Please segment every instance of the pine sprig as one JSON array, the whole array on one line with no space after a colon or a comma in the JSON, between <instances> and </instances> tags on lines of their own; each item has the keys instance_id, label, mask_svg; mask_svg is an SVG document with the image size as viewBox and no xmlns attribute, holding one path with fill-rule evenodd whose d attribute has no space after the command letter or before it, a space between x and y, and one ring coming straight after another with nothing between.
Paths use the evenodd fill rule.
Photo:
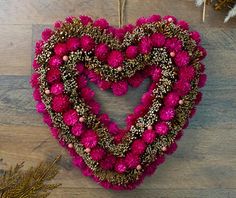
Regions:
<instances>
[{"instance_id":1,"label":"pine sprig","mask_svg":"<svg viewBox=\"0 0 236 198\"><path fill-rule=\"evenodd\" d=\"M3 175L0 178L0 197L3 198L42 198L47 197L50 193L50 191L61 185L59 184L53 184L47 183L51 180L56 176L58 172L58 168L55 164L62 158L59 156L51 162L41 162L37 167L32 167L25 171L22 171L22 166L23 168L24 163L18 164L14 167L12 167L8 170L4 171Z\"/></svg>"}]
</instances>

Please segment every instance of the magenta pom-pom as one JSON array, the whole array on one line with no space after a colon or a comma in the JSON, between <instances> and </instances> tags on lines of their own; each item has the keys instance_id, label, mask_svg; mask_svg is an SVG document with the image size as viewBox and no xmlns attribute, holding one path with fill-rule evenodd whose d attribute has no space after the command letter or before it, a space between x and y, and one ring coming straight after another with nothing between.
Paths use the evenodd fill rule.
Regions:
<instances>
[{"instance_id":1,"label":"magenta pom-pom","mask_svg":"<svg viewBox=\"0 0 236 198\"><path fill-rule=\"evenodd\" d=\"M54 48L54 50L55 54L59 56L63 56L67 54L68 51L66 43L57 43Z\"/></svg>"},{"instance_id":2,"label":"magenta pom-pom","mask_svg":"<svg viewBox=\"0 0 236 198\"><path fill-rule=\"evenodd\" d=\"M152 48L152 40L148 37L143 37L140 42L139 45L139 52L142 54L147 54L151 52Z\"/></svg>"},{"instance_id":3,"label":"magenta pom-pom","mask_svg":"<svg viewBox=\"0 0 236 198\"><path fill-rule=\"evenodd\" d=\"M56 55L52 56L49 60L49 62L48 62L50 67L53 68L57 68L61 66L63 62L62 58L60 56Z\"/></svg>"},{"instance_id":4,"label":"magenta pom-pom","mask_svg":"<svg viewBox=\"0 0 236 198\"><path fill-rule=\"evenodd\" d=\"M95 148L93 148L90 153L91 158L95 161L99 161L104 157L106 153L105 153L104 149L97 147Z\"/></svg>"},{"instance_id":5,"label":"magenta pom-pom","mask_svg":"<svg viewBox=\"0 0 236 198\"><path fill-rule=\"evenodd\" d=\"M62 95L60 95L53 97L52 102L52 109L56 112L62 112L64 111L68 108L70 104L68 96L64 95L60 94Z\"/></svg>"},{"instance_id":6,"label":"magenta pom-pom","mask_svg":"<svg viewBox=\"0 0 236 198\"><path fill-rule=\"evenodd\" d=\"M121 52L117 50L114 50L110 52L107 59L108 64L113 67L116 68L122 65L122 64L124 60L124 58L122 52Z\"/></svg>"},{"instance_id":7,"label":"magenta pom-pom","mask_svg":"<svg viewBox=\"0 0 236 198\"><path fill-rule=\"evenodd\" d=\"M43 30L42 34L42 38L45 42L46 41L52 36L53 32L51 29L47 28Z\"/></svg>"},{"instance_id":8,"label":"magenta pom-pom","mask_svg":"<svg viewBox=\"0 0 236 198\"><path fill-rule=\"evenodd\" d=\"M68 39L66 43L68 51L69 50L70 51L74 51L78 50L78 49L80 46L80 39L76 37L72 37Z\"/></svg>"},{"instance_id":9,"label":"magenta pom-pom","mask_svg":"<svg viewBox=\"0 0 236 198\"><path fill-rule=\"evenodd\" d=\"M161 33L155 33L151 35L151 38L153 47L160 47L164 46L165 42L165 36Z\"/></svg>"},{"instance_id":10,"label":"magenta pom-pom","mask_svg":"<svg viewBox=\"0 0 236 198\"><path fill-rule=\"evenodd\" d=\"M143 138L142 136L143 141L147 143L148 144L149 144L153 143L156 137L156 135L154 131L152 130L145 130L143 134Z\"/></svg>"},{"instance_id":11,"label":"magenta pom-pom","mask_svg":"<svg viewBox=\"0 0 236 198\"><path fill-rule=\"evenodd\" d=\"M135 140L132 145L131 148L131 149L134 154L139 154L137 155L143 154L146 148L146 145L144 141L142 140L138 140L140 139L136 140Z\"/></svg>"},{"instance_id":12,"label":"magenta pom-pom","mask_svg":"<svg viewBox=\"0 0 236 198\"><path fill-rule=\"evenodd\" d=\"M129 46L128 46L126 50L126 56L128 59L132 59L136 58L136 57L138 54L138 50L137 46L131 46L133 45Z\"/></svg>"},{"instance_id":13,"label":"magenta pom-pom","mask_svg":"<svg viewBox=\"0 0 236 198\"><path fill-rule=\"evenodd\" d=\"M78 118L78 116L76 110L72 109L68 111L63 114L63 120L66 125L71 126L73 126L76 122L77 124Z\"/></svg>"},{"instance_id":14,"label":"magenta pom-pom","mask_svg":"<svg viewBox=\"0 0 236 198\"><path fill-rule=\"evenodd\" d=\"M109 52L109 48L106 44L102 43L98 45L97 45L95 49L95 56L99 59L97 60L104 61L108 58L107 57Z\"/></svg>"},{"instance_id":15,"label":"magenta pom-pom","mask_svg":"<svg viewBox=\"0 0 236 198\"><path fill-rule=\"evenodd\" d=\"M160 119L164 121L168 121L173 119L175 115L175 110L173 108L169 107L163 107L160 111L159 115L160 113Z\"/></svg>"},{"instance_id":16,"label":"magenta pom-pom","mask_svg":"<svg viewBox=\"0 0 236 198\"><path fill-rule=\"evenodd\" d=\"M86 148L93 148L97 145L98 141L98 137L96 133L92 130L87 130L83 135L82 133L81 142Z\"/></svg>"},{"instance_id":17,"label":"magenta pom-pom","mask_svg":"<svg viewBox=\"0 0 236 198\"><path fill-rule=\"evenodd\" d=\"M160 122L155 125L155 130L157 134L162 135L166 135L168 133L169 129L169 127L167 123L165 122Z\"/></svg>"},{"instance_id":18,"label":"magenta pom-pom","mask_svg":"<svg viewBox=\"0 0 236 198\"><path fill-rule=\"evenodd\" d=\"M121 81L113 83L111 87L114 95L117 96L121 96L127 93L128 89L128 85L127 81L123 80L124 81Z\"/></svg>"},{"instance_id":19,"label":"magenta pom-pom","mask_svg":"<svg viewBox=\"0 0 236 198\"><path fill-rule=\"evenodd\" d=\"M107 29L109 26L109 24L106 19L102 18L100 18L95 21L94 22L94 26L97 27L98 27L103 30L103 29Z\"/></svg>"},{"instance_id":20,"label":"magenta pom-pom","mask_svg":"<svg viewBox=\"0 0 236 198\"><path fill-rule=\"evenodd\" d=\"M76 137L81 136L82 132L83 134L85 130L83 124L82 124L78 122L79 123L76 123L73 125L71 130L73 135L78 136Z\"/></svg>"},{"instance_id":21,"label":"magenta pom-pom","mask_svg":"<svg viewBox=\"0 0 236 198\"><path fill-rule=\"evenodd\" d=\"M84 51L88 52L86 51L91 51L94 47L95 46L95 42L94 41L92 37L91 39L91 37L87 35L83 35L80 39L81 43L81 47Z\"/></svg>"}]
</instances>

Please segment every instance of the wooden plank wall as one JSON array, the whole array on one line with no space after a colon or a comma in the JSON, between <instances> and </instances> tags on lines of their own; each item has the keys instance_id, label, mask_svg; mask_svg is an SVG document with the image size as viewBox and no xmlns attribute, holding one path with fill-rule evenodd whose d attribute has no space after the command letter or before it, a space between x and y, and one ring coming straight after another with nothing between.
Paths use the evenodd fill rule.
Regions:
<instances>
[{"instance_id":1,"label":"wooden plank wall","mask_svg":"<svg viewBox=\"0 0 236 198\"><path fill-rule=\"evenodd\" d=\"M82 176L79 170L73 167L67 154L55 141L50 135L48 129L42 122L41 116L36 113L33 100L31 96L32 92L28 82L31 71L31 62L33 54L33 43L38 39L42 28L69 15L87 14L95 18L100 17L107 17L112 25L117 25L118 21L117 12L117 0L0 0L0 170L6 169L18 162L26 161L26 167L34 165L42 160L51 159L59 153L63 155L60 165L60 172L54 181L63 185L53 192L50 197L66 198L83 197L112 198L125 197L188 198L206 197L219 198L231 198L236 197L236 160L235 156L236 146L236 53L236 18L223 25L224 13L215 13L211 7L207 7L206 22L201 23L201 8L196 8L192 0L127 0L125 15L126 22L133 23L138 16L148 16L154 13L165 15L170 14L190 22L193 28L199 30L203 36L203 45L208 51L208 56L205 61L207 74L209 79L207 85L204 89L204 100L198 108L197 114L191 122L190 127L186 130L184 138L180 141L178 151L168 159L166 163L160 167L152 177L146 179L143 185L131 192L117 192L104 190L88 178ZM127 95L120 98L115 98L108 92L101 93L97 88L93 87L96 92L97 99L102 102L102 109L106 111L122 126L125 115L131 112L134 106L138 104L139 98L146 88L147 82L137 90L131 90ZM136 94L136 100L130 100L130 96Z\"/></svg>"}]
</instances>

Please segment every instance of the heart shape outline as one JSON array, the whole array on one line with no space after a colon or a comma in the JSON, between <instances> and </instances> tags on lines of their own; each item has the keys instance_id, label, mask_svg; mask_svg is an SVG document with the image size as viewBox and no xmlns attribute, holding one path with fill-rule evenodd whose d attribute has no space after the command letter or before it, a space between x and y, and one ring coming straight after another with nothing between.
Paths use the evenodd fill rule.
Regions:
<instances>
[{"instance_id":1,"label":"heart shape outline","mask_svg":"<svg viewBox=\"0 0 236 198\"><path fill-rule=\"evenodd\" d=\"M175 18L169 16L166 21L165 16L162 21L151 22L143 23L135 28L132 33L126 33L126 34L122 42L105 33L99 28L94 28L93 24L87 25L83 25L81 19L69 18L67 20L63 25L47 38L40 45L43 43L43 47L38 54L36 53L37 64L35 61L33 66L38 65L36 69L40 74L40 86L42 98L47 110L54 119L53 121L56 126L66 131L66 134L61 134L62 144L68 148L71 154L78 161L82 161L79 164L80 168L84 162L89 168L85 172L91 176L91 168L96 176L93 176L95 180L100 181L102 185L108 188L119 189L131 189L141 182L145 174L147 174L144 169L134 169L125 174L115 173L113 174L114 171L107 171L106 173L99 167L99 163L92 161L88 153L86 153L83 147L69 132L68 126L63 125L63 119L61 113L55 116L54 112L50 111L51 98L45 92L47 85L45 81L47 71L47 63L51 54L51 50L56 42L52 40L61 36L65 40L67 35L74 36L72 32L76 33L81 32L84 34L95 32L92 37L96 40L96 36L100 38L103 34L111 40L110 42L116 46L115 50L121 50L131 44L130 37L134 37L135 33L143 35L147 30L160 33L160 29L164 32L173 31L174 36L182 36L186 40L182 47L186 47L191 53L191 59L196 61L196 67L199 71L193 83L192 93L183 98L185 102L189 102L176 109L177 115L180 117L185 117L179 125L181 127L173 127L174 133L170 133L168 138L164 136L160 136L155 145L157 147L156 152L152 153L149 151L143 154L143 163L148 162L154 166L154 167L162 162L164 153L168 153L168 148L175 146L174 139L181 133L177 133L182 128L185 123L184 121L187 120L189 109L195 104L197 98L199 81L200 77L205 78L204 74L199 74L203 72L199 60L200 59L204 58L204 49L199 47L190 35L188 31L175 24ZM102 147L118 157L124 157L125 153L130 147L131 141L125 145L121 143L117 145L111 145L112 138L110 137L108 132L99 134L99 128L93 127L98 134L99 140L105 136L105 141L99 143L99 145L103 145L105 147ZM71 72L69 76L75 74L75 66L76 60L72 57L82 57L86 59L86 54L80 51L72 52L66 62L61 68L61 72L68 74L68 68L71 68ZM70 84L74 85L74 90L70 88L64 92L75 94L76 96L76 88L75 79L71 78L61 77L65 79L64 83ZM172 62L170 69L163 72L167 76L171 74L175 77L174 66ZM106 80L114 80L118 72L116 69L110 68L110 69L115 75L109 78L105 77ZM159 156L154 161L150 161L148 154L152 155L155 158L159 152ZM136 133L128 139L133 140L134 137L142 137L143 130L138 136ZM74 102L79 106L83 101L79 101L77 95ZM148 123L142 120L141 124L142 124L146 127L153 123ZM98 123L93 117L89 123L94 124ZM96 67L91 67L91 65L87 65L88 69L92 70L96 70ZM152 152L153 150L154 144L148 146ZM171 89L170 82L166 77L167 84ZM161 49L164 51L160 54L167 53L167 49ZM157 96L163 97L163 92L161 95L158 91ZM144 69L144 65L141 65L140 70ZM159 108L154 107L158 113ZM81 115L81 110L76 111ZM167 63L163 63L163 67L165 67ZM82 158L77 157L78 153ZM124 137L123 142L127 141ZM155 51L154 55L159 53ZM168 21L171 17L172 21ZM126 42L126 46L122 44ZM167 150L163 151L165 147ZM65 34L61 34L62 31ZM204 84L202 81L200 84ZM111 173L113 178L111 179ZM145 154L147 155L145 159ZM40 64L39 68L38 63Z\"/></svg>"}]
</instances>

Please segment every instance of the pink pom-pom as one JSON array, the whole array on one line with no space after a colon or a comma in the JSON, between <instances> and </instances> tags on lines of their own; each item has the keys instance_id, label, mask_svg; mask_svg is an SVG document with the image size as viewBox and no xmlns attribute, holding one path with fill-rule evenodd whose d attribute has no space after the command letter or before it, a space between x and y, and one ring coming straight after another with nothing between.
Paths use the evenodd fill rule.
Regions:
<instances>
[{"instance_id":1,"label":"pink pom-pom","mask_svg":"<svg viewBox=\"0 0 236 198\"><path fill-rule=\"evenodd\" d=\"M179 67L187 66L190 61L190 57L188 53L189 52L184 51L180 51L182 52L177 53L174 59L176 65Z\"/></svg>"},{"instance_id":2,"label":"pink pom-pom","mask_svg":"<svg viewBox=\"0 0 236 198\"><path fill-rule=\"evenodd\" d=\"M92 21L91 17L83 15L82 15L78 18L80 18L81 23L85 26L89 24L89 23L93 23L93 19Z\"/></svg>"},{"instance_id":3,"label":"pink pom-pom","mask_svg":"<svg viewBox=\"0 0 236 198\"><path fill-rule=\"evenodd\" d=\"M78 88L82 89L82 88L86 87L87 83L87 80L85 76L83 75L79 75L81 76L78 76L76 80Z\"/></svg>"},{"instance_id":4,"label":"pink pom-pom","mask_svg":"<svg viewBox=\"0 0 236 198\"><path fill-rule=\"evenodd\" d=\"M62 112L64 111L68 108L70 103L69 104L69 100L68 96L64 95L59 95L54 97L53 96L52 103L52 109L56 112Z\"/></svg>"},{"instance_id":5,"label":"pink pom-pom","mask_svg":"<svg viewBox=\"0 0 236 198\"><path fill-rule=\"evenodd\" d=\"M48 83L54 83L60 80L60 76L61 76L60 70L55 68L56 69L52 68L54 69L51 69L47 72L46 77Z\"/></svg>"},{"instance_id":6,"label":"pink pom-pom","mask_svg":"<svg viewBox=\"0 0 236 198\"><path fill-rule=\"evenodd\" d=\"M195 78L195 70L193 66L188 66L184 67L181 67L179 71L179 79L190 81L193 80L194 76Z\"/></svg>"},{"instance_id":7,"label":"pink pom-pom","mask_svg":"<svg viewBox=\"0 0 236 198\"><path fill-rule=\"evenodd\" d=\"M190 32L190 35L193 40L195 40L195 41L198 45L201 41L201 37L200 34L196 31L192 31L194 32Z\"/></svg>"},{"instance_id":8,"label":"pink pom-pom","mask_svg":"<svg viewBox=\"0 0 236 198\"><path fill-rule=\"evenodd\" d=\"M78 50L78 49L80 46L80 39L76 37L72 37L68 39L66 43L68 51L69 50L70 51L74 51Z\"/></svg>"},{"instance_id":9,"label":"pink pom-pom","mask_svg":"<svg viewBox=\"0 0 236 198\"><path fill-rule=\"evenodd\" d=\"M142 54L147 54L151 52L152 48L152 42L150 38L148 37L143 37L140 42L139 45L139 52Z\"/></svg>"},{"instance_id":10,"label":"pink pom-pom","mask_svg":"<svg viewBox=\"0 0 236 198\"><path fill-rule=\"evenodd\" d=\"M81 48L85 51L87 52L88 51L92 50L94 47L95 43L93 39L92 37L91 39L91 37L87 35L83 35L81 38Z\"/></svg>"},{"instance_id":11,"label":"pink pom-pom","mask_svg":"<svg viewBox=\"0 0 236 198\"><path fill-rule=\"evenodd\" d=\"M109 52L109 48L106 44L102 43L98 45L97 44L95 51L95 56L99 59L97 60L104 61L108 58L107 57Z\"/></svg>"},{"instance_id":12,"label":"pink pom-pom","mask_svg":"<svg viewBox=\"0 0 236 198\"><path fill-rule=\"evenodd\" d=\"M55 94L53 95L58 95L63 93L64 89L64 87L63 83L55 83L57 84L53 84L50 89L50 93Z\"/></svg>"},{"instance_id":13,"label":"pink pom-pom","mask_svg":"<svg viewBox=\"0 0 236 198\"><path fill-rule=\"evenodd\" d=\"M54 28L57 29L61 28L63 24L63 22L61 21L56 21L54 24Z\"/></svg>"},{"instance_id":14,"label":"pink pom-pom","mask_svg":"<svg viewBox=\"0 0 236 198\"><path fill-rule=\"evenodd\" d=\"M107 61L109 65L115 68L116 68L122 65L122 64L124 60L124 58L122 52L115 50L113 50L113 52L112 50L108 56Z\"/></svg>"},{"instance_id":15,"label":"pink pom-pom","mask_svg":"<svg viewBox=\"0 0 236 198\"><path fill-rule=\"evenodd\" d=\"M110 123L110 119L108 115L106 114L102 114L99 116L99 120L104 124L107 125Z\"/></svg>"},{"instance_id":16,"label":"pink pom-pom","mask_svg":"<svg viewBox=\"0 0 236 198\"><path fill-rule=\"evenodd\" d=\"M59 56L63 56L67 54L68 51L67 46L65 43L57 43L54 48L54 50L55 54Z\"/></svg>"},{"instance_id":17,"label":"pink pom-pom","mask_svg":"<svg viewBox=\"0 0 236 198\"><path fill-rule=\"evenodd\" d=\"M41 53L43 49L44 42L41 40L40 40L36 42L35 47L35 54L37 55Z\"/></svg>"},{"instance_id":18,"label":"pink pom-pom","mask_svg":"<svg viewBox=\"0 0 236 198\"><path fill-rule=\"evenodd\" d=\"M129 78L128 81L128 82L131 86L136 88L140 86L144 79L143 75L139 74L141 73L136 73L136 74Z\"/></svg>"},{"instance_id":19,"label":"pink pom-pom","mask_svg":"<svg viewBox=\"0 0 236 198\"><path fill-rule=\"evenodd\" d=\"M94 26L97 27L99 27L101 29L107 29L109 26L109 24L106 19L102 18L97 19L94 23Z\"/></svg>"},{"instance_id":20,"label":"pink pom-pom","mask_svg":"<svg viewBox=\"0 0 236 198\"><path fill-rule=\"evenodd\" d=\"M113 135L117 135L119 133L119 129L116 123L112 122L111 122L108 127L109 133Z\"/></svg>"},{"instance_id":21,"label":"pink pom-pom","mask_svg":"<svg viewBox=\"0 0 236 198\"><path fill-rule=\"evenodd\" d=\"M126 53L126 57L129 59L133 59L136 58L137 54L138 56L138 50L137 46L128 46L125 53Z\"/></svg>"},{"instance_id":22,"label":"pink pom-pom","mask_svg":"<svg viewBox=\"0 0 236 198\"><path fill-rule=\"evenodd\" d=\"M145 93L144 93L142 97L141 96L141 101L144 106L148 106L152 103L153 97L151 92L149 91Z\"/></svg>"},{"instance_id":23,"label":"pink pom-pom","mask_svg":"<svg viewBox=\"0 0 236 198\"><path fill-rule=\"evenodd\" d=\"M118 160L115 165L115 171L119 173L124 173L125 172L127 168L125 163L124 160Z\"/></svg>"},{"instance_id":24,"label":"pink pom-pom","mask_svg":"<svg viewBox=\"0 0 236 198\"><path fill-rule=\"evenodd\" d=\"M133 153L138 154L138 155L143 154L146 148L146 145L144 141L142 140L138 140L140 139L136 140L135 140L132 145L131 148Z\"/></svg>"},{"instance_id":25,"label":"pink pom-pom","mask_svg":"<svg viewBox=\"0 0 236 198\"><path fill-rule=\"evenodd\" d=\"M199 78L198 88L199 87L201 88L205 86L207 79L207 75L205 74L201 74Z\"/></svg>"},{"instance_id":26,"label":"pink pom-pom","mask_svg":"<svg viewBox=\"0 0 236 198\"><path fill-rule=\"evenodd\" d=\"M173 119L175 115L175 110L173 108L169 107L163 107L160 111L160 119L164 121L168 121Z\"/></svg>"},{"instance_id":27,"label":"pink pom-pom","mask_svg":"<svg viewBox=\"0 0 236 198\"><path fill-rule=\"evenodd\" d=\"M165 43L165 36L163 34L159 33L155 33L151 35L151 38L153 47L162 47Z\"/></svg>"},{"instance_id":28,"label":"pink pom-pom","mask_svg":"<svg viewBox=\"0 0 236 198\"><path fill-rule=\"evenodd\" d=\"M182 42L176 38L169 38L168 40L167 38L165 45L168 49L170 52L177 52L181 50L182 48Z\"/></svg>"},{"instance_id":29,"label":"pink pom-pom","mask_svg":"<svg viewBox=\"0 0 236 198\"><path fill-rule=\"evenodd\" d=\"M178 103L180 98L178 94L175 92L170 92L170 94L169 92L165 98L164 97L164 102L165 106L171 107L175 107Z\"/></svg>"},{"instance_id":30,"label":"pink pom-pom","mask_svg":"<svg viewBox=\"0 0 236 198\"><path fill-rule=\"evenodd\" d=\"M198 93L195 100L195 104L197 105L201 102L202 98L202 94L203 93L199 92Z\"/></svg>"},{"instance_id":31,"label":"pink pom-pom","mask_svg":"<svg viewBox=\"0 0 236 198\"><path fill-rule=\"evenodd\" d=\"M155 126L155 130L157 134L162 135L166 135L168 133L169 129L169 127L167 123L165 122L159 122L161 123L157 123Z\"/></svg>"},{"instance_id":32,"label":"pink pom-pom","mask_svg":"<svg viewBox=\"0 0 236 198\"><path fill-rule=\"evenodd\" d=\"M167 20L165 21L176 23L177 21L176 17L169 15L166 16L165 17L164 15L163 20Z\"/></svg>"},{"instance_id":33,"label":"pink pom-pom","mask_svg":"<svg viewBox=\"0 0 236 198\"><path fill-rule=\"evenodd\" d=\"M41 101L41 94L38 88L34 90L33 93L33 98L37 101Z\"/></svg>"},{"instance_id":34,"label":"pink pom-pom","mask_svg":"<svg viewBox=\"0 0 236 198\"><path fill-rule=\"evenodd\" d=\"M104 91L105 90L109 89L111 86L111 82L110 81L102 80L100 82L99 80L98 86L100 89Z\"/></svg>"},{"instance_id":35,"label":"pink pom-pom","mask_svg":"<svg viewBox=\"0 0 236 198\"><path fill-rule=\"evenodd\" d=\"M140 159L138 155L132 153L128 153L125 158L125 162L127 166L127 168L133 169L137 167L137 165L141 164L140 163Z\"/></svg>"},{"instance_id":36,"label":"pink pom-pom","mask_svg":"<svg viewBox=\"0 0 236 198\"><path fill-rule=\"evenodd\" d=\"M80 135L84 132L84 128L83 124L79 123L78 123L74 124L74 125L71 130L72 134L78 137L78 136L82 136Z\"/></svg>"},{"instance_id":37,"label":"pink pom-pom","mask_svg":"<svg viewBox=\"0 0 236 198\"><path fill-rule=\"evenodd\" d=\"M43 30L42 34L42 38L45 42L46 41L52 36L53 32L51 29L47 28Z\"/></svg>"},{"instance_id":38,"label":"pink pom-pom","mask_svg":"<svg viewBox=\"0 0 236 198\"><path fill-rule=\"evenodd\" d=\"M37 73L33 73L31 77L30 83L32 87L38 87L39 85L38 78L41 76Z\"/></svg>"},{"instance_id":39,"label":"pink pom-pom","mask_svg":"<svg viewBox=\"0 0 236 198\"><path fill-rule=\"evenodd\" d=\"M116 96L121 96L127 93L128 89L128 85L127 81L123 80L124 81L115 82L113 83L111 89L112 87L113 94Z\"/></svg>"},{"instance_id":40,"label":"pink pom-pom","mask_svg":"<svg viewBox=\"0 0 236 198\"><path fill-rule=\"evenodd\" d=\"M89 148L93 148L97 145L98 141L98 137L94 131L93 130L89 130L87 131L82 135L81 142L84 146L84 147Z\"/></svg>"},{"instance_id":41,"label":"pink pom-pom","mask_svg":"<svg viewBox=\"0 0 236 198\"><path fill-rule=\"evenodd\" d=\"M68 111L63 114L63 120L65 124L69 126L73 126L78 120L78 115L76 111L77 110L75 110L72 109Z\"/></svg>"},{"instance_id":42,"label":"pink pom-pom","mask_svg":"<svg viewBox=\"0 0 236 198\"><path fill-rule=\"evenodd\" d=\"M37 112L41 113L45 113L46 112L46 108L44 104L42 102L38 102L36 106Z\"/></svg>"},{"instance_id":43,"label":"pink pom-pom","mask_svg":"<svg viewBox=\"0 0 236 198\"><path fill-rule=\"evenodd\" d=\"M143 141L147 143L148 144L149 144L153 143L156 137L156 135L154 131L152 130L145 130L142 137Z\"/></svg>"},{"instance_id":44,"label":"pink pom-pom","mask_svg":"<svg viewBox=\"0 0 236 198\"><path fill-rule=\"evenodd\" d=\"M34 59L32 65L35 71L36 70L41 66L36 62L38 61Z\"/></svg>"},{"instance_id":45,"label":"pink pom-pom","mask_svg":"<svg viewBox=\"0 0 236 198\"><path fill-rule=\"evenodd\" d=\"M93 90L92 91L89 87L85 87L81 89L81 95L84 100L89 101L92 99L93 99L93 98L95 94Z\"/></svg>"},{"instance_id":46,"label":"pink pom-pom","mask_svg":"<svg viewBox=\"0 0 236 198\"><path fill-rule=\"evenodd\" d=\"M157 22L161 20L161 16L159 15L153 15L149 17L147 18L149 19L147 19L149 23L152 23Z\"/></svg>"},{"instance_id":47,"label":"pink pom-pom","mask_svg":"<svg viewBox=\"0 0 236 198\"><path fill-rule=\"evenodd\" d=\"M175 89L177 93L181 96L183 96L187 94L191 89L191 84L189 82L181 80L180 80L176 82L174 86L174 91Z\"/></svg>"},{"instance_id":48,"label":"pink pom-pom","mask_svg":"<svg viewBox=\"0 0 236 198\"><path fill-rule=\"evenodd\" d=\"M110 156L106 156L106 158L105 158L100 161L100 165L102 169L107 170L112 169L114 167L116 160L116 158L112 155L108 155Z\"/></svg>"},{"instance_id":49,"label":"pink pom-pom","mask_svg":"<svg viewBox=\"0 0 236 198\"><path fill-rule=\"evenodd\" d=\"M177 23L178 26L185 30L188 30L189 29L189 25L186 21L182 20L179 20Z\"/></svg>"},{"instance_id":50,"label":"pink pom-pom","mask_svg":"<svg viewBox=\"0 0 236 198\"><path fill-rule=\"evenodd\" d=\"M153 81L158 82L160 80L162 72L161 68L156 68L153 72L152 77Z\"/></svg>"},{"instance_id":51,"label":"pink pom-pom","mask_svg":"<svg viewBox=\"0 0 236 198\"><path fill-rule=\"evenodd\" d=\"M98 148L93 148L90 153L91 158L96 161L100 161L105 155L106 154L104 150L104 149L97 147Z\"/></svg>"},{"instance_id":52,"label":"pink pom-pom","mask_svg":"<svg viewBox=\"0 0 236 198\"><path fill-rule=\"evenodd\" d=\"M61 57L57 55L53 55L55 56L50 57L49 62L48 62L51 67L53 68L53 67L57 68L62 65L63 61Z\"/></svg>"}]
</instances>

